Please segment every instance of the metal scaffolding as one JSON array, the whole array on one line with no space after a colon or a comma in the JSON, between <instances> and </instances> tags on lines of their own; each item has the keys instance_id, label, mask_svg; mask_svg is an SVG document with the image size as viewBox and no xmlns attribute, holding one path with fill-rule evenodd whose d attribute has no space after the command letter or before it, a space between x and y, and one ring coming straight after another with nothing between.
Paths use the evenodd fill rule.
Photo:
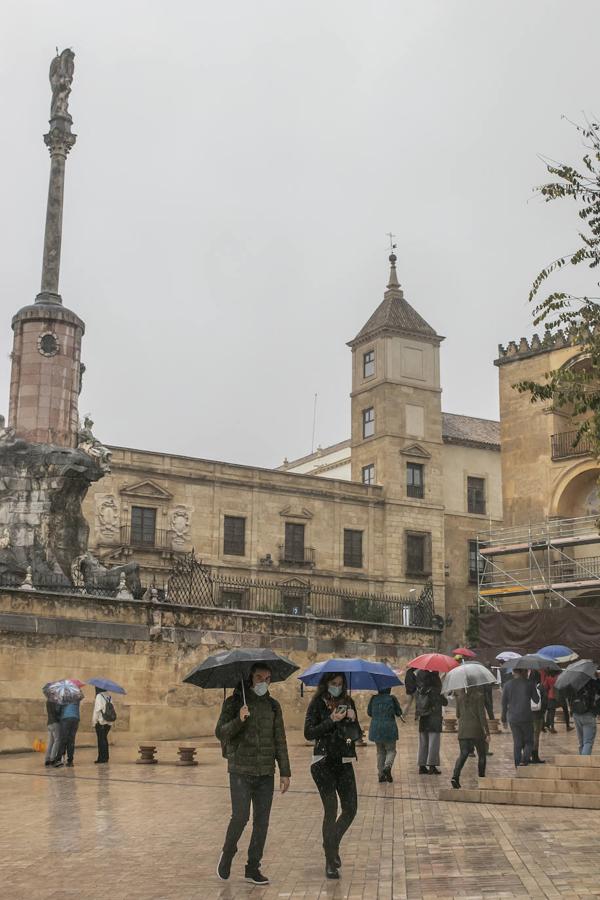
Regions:
<instances>
[{"instance_id":1,"label":"metal scaffolding","mask_svg":"<svg viewBox=\"0 0 600 900\"><path fill-rule=\"evenodd\" d=\"M566 594L597 589L600 593L600 555L577 556L577 548L600 544L600 522L597 515L568 519L550 519L543 523L495 529L477 537L478 598L480 611L492 609L502 611L522 604L522 598L529 596L531 608L556 605L576 605Z\"/></svg>"}]
</instances>

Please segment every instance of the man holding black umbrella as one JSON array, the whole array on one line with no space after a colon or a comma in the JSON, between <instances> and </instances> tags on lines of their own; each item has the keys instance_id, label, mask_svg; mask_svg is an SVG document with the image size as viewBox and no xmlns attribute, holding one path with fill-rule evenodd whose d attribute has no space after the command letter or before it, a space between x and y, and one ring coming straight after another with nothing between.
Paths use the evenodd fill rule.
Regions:
<instances>
[{"instance_id":1,"label":"man holding black umbrella","mask_svg":"<svg viewBox=\"0 0 600 900\"><path fill-rule=\"evenodd\" d=\"M275 761L279 769L281 794L285 793L289 787L291 774L283 718L280 704L268 694L272 673L268 663L257 662L251 669L249 679L234 691L233 695L224 701L215 734L223 746L223 755L228 759L232 812L217 870L218 875L223 881L229 878L233 858L240 838L249 818L251 805L253 809L253 826L245 872L246 881L265 886L270 880L259 870L266 839L274 790Z\"/></svg>"}]
</instances>

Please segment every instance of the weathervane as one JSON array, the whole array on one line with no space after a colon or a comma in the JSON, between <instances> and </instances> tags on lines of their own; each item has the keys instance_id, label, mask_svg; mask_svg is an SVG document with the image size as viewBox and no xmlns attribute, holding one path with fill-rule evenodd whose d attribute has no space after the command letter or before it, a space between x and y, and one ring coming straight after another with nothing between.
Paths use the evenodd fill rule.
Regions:
<instances>
[{"instance_id":1,"label":"weathervane","mask_svg":"<svg viewBox=\"0 0 600 900\"><path fill-rule=\"evenodd\" d=\"M391 253L393 254L394 250L397 248L397 244L395 242L395 234L394 234L390 232L386 233L389 239L390 248L389 248Z\"/></svg>"}]
</instances>

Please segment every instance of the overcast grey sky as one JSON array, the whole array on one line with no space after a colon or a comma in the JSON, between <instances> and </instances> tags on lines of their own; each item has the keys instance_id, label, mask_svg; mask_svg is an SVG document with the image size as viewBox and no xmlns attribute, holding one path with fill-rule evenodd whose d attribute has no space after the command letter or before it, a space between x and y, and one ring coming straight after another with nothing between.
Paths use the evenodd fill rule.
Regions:
<instances>
[{"instance_id":1,"label":"overcast grey sky","mask_svg":"<svg viewBox=\"0 0 600 900\"><path fill-rule=\"evenodd\" d=\"M326 445L349 436L350 350L345 346L380 302L387 278L386 231L397 233L400 280L408 300L442 335L443 410L487 417L497 416L497 345L531 332L527 290L539 267L576 244L575 209L532 200L532 187L545 177L539 154L579 159L579 138L561 117L599 113L597 62L585 35L598 33L598 3L548 0L296 0L104 0L101 5L72 0L4 0L2 7L0 109L3 123L0 240L1 330L0 409L7 410L12 314L38 292L49 161L42 139L49 113L48 67L56 45L76 51L71 110L78 141L67 163L61 290L63 301L87 322L83 356L87 369L80 410L92 413L99 438L110 443L269 466L310 451L314 392L318 392L317 442Z\"/></svg>"}]
</instances>

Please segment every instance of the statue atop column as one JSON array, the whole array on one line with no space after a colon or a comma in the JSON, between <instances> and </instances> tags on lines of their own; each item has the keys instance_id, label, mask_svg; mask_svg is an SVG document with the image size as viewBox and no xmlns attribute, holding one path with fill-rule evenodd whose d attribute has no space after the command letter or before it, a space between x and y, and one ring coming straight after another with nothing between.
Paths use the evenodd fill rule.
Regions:
<instances>
[{"instance_id":1,"label":"statue atop column","mask_svg":"<svg viewBox=\"0 0 600 900\"><path fill-rule=\"evenodd\" d=\"M57 117L71 118L68 111L68 99L70 94L74 71L74 52L67 48L55 56L51 63L49 75L52 92L51 111L51 120Z\"/></svg>"}]
</instances>

